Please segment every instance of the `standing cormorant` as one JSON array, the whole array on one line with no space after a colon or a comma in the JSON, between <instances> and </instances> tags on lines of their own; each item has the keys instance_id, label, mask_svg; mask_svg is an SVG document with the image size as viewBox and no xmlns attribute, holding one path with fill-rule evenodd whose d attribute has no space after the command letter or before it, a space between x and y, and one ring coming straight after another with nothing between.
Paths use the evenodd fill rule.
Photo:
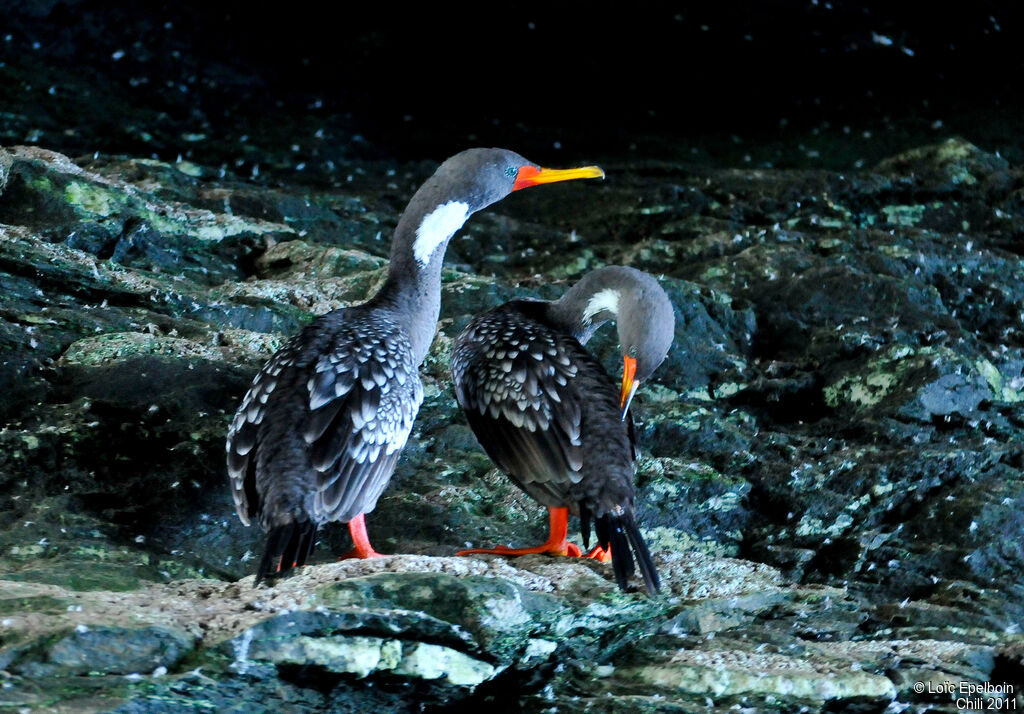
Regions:
<instances>
[{"instance_id":1,"label":"standing cormorant","mask_svg":"<svg viewBox=\"0 0 1024 714\"><path fill-rule=\"evenodd\" d=\"M256 583L303 564L312 550L318 526L333 520L348 523L355 548L344 557L376 557L365 530L364 514L373 510L394 470L424 396L418 370L433 339L440 307L442 258L451 237L473 213L526 186L604 175L594 166L563 170L542 169L512 151L500 149L469 149L446 160L414 194L394 232L387 278L381 290L366 303L325 313L291 339L260 369L233 419L227 437L227 466L237 514L247 526L254 517L269 534L256 575Z\"/></svg>"},{"instance_id":2,"label":"standing cormorant","mask_svg":"<svg viewBox=\"0 0 1024 714\"><path fill-rule=\"evenodd\" d=\"M659 589L659 578L633 515L634 438L629 406L639 384L650 376L666 357L674 335L674 314L668 296L653 277L631 267L609 266L587 274L557 301L513 300L474 319L456 339L451 365L456 395L477 438L491 459L524 491L549 509L551 535L546 543L532 548L470 549L459 554L477 553L581 555L579 548L566 540L568 513L579 514L585 546L593 521L599 545L590 555L605 560L609 549L617 582L623 590L634 571L634 554L649 594ZM596 359L583 346L602 323L615 319L623 361L621 389Z\"/></svg>"}]
</instances>

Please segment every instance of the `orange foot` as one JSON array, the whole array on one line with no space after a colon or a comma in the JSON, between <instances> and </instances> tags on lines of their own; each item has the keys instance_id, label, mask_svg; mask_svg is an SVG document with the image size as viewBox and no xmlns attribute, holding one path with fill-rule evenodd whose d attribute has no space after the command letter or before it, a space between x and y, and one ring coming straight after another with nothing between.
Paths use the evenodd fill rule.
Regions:
<instances>
[{"instance_id":1,"label":"orange foot","mask_svg":"<svg viewBox=\"0 0 1024 714\"><path fill-rule=\"evenodd\" d=\"M483 553L488 554L497 554L509 556L517 556L537 553L558 556L581 557L581 551L579 547L567 540L568 520L568 508L549 508L549 537L546 542L538 546L527 548L511 548L507 546L499 546L487 549L471 549L459 551L457 555L463 555Z\"/></svg>"},{"instance_id":2,"label":"orange foot","mask_svg":"<svg viewBox=\"0 0 1024 714\"><path fill-rule=\"evenodd\" d=\"M354 546L353 549L338 558L339 561L349 559L364 559L380 557L384 557L384 555L375 551L370 544L366 530L365 523L365 514L359 514L350 521L348 525Z\"/></svg>"},{"instance_id":3,"label":"orange foot","mask_svg":"<svg viewBox=\"0 0 1024 714\"><path fill-rule=\"evenodd\" d=\"M603 563L610 563L612 559L610 547L607 551L599 545L588 552L584 557L596 560Z\"/></svg>"},{"instance_id":4,"label":"orange foot","mask_svg":"<svg viewBox=\"0 0 1024 714\"><path fill-rule=\"evenodd\" d=\"M564 539L559 542L548 541L538 546L526 548L512 548L502 545L491 548L470 549L459 551L455 555L484 554L498 554L510 556L516 556L539 553L557 556L580 557L582 552L579 547Z\"/></svg>"},{"instance_id":5,"label":"orange foot","mask_svg":"<svg viewBox=\"0 0 1024 714\"><path fill-rule=\"evenodd\" d=\"M371 549L366 551L355 548L338 557L338 562L349 559L363 559L385 557L386 555L377 552Z\"/></svg>"}]
</instances>

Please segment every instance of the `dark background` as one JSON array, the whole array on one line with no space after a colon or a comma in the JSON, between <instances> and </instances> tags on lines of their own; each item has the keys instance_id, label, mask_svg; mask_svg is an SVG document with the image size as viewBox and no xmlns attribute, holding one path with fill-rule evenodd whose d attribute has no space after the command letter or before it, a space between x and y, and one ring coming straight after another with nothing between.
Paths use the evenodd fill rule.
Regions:
<instances>
[{"instance_id":1,"label":"dark background","mask_svg":"<svg viewBox=\"0 0 1024 714\"><path fill-rule=\"evenodd\" d=\"M325 162L380 157L436 161L470 144L504 145L544 160L630 156L721 164L841 168L871 162L906 147L956 134L1019 161L1024 2L955 3L782 0L704 3L550 3L521 2L461 4L421 3L402 8L383 2L356 4L213 2L50 1L0 3L0 142L37 144L72 154L99 151L174 159L179 156L245 173L263 156L263 169L302 163L309 177Z\"/></svg>"}]
</instances>

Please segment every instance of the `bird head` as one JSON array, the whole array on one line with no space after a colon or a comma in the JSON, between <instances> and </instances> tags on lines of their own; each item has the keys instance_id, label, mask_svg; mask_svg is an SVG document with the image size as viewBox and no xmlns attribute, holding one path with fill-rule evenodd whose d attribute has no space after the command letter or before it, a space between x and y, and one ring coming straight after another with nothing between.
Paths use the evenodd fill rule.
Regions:
<instances>
[{"instance_id":1,"label":"bird head","mask_svg":"<svg viewBox=\"0 0 1024 714\"><path fill-rule=\"evenodd\" d=\"M620 406L624 420L639 385L651 377L666 358L674 337L674 312L668 297L652 278L652 285L641 285L626 292L616 321L623 363L623 371L620 396Z\"/></svg>"},{"instance_id":2,"label":"bird head","mask_svg":"<svg viewBox=\"0 0 1024 714\"><path fill-rule=\"evenodd\" d=\"M594 165L574 169L558 170L541 168L512 151L494 148L489 149L475 148L463 151L445 160L415 194L400 221L397 231L411 236L411 249L416 262L423 267L431 264L438 265L449 240L472 214L500 200L513 191L527 186L581 178L604 177L603 171ZM401 242L395 250L406 249Z\"/></svg>"},{"instance_id":3,"label":"bird head","mask_svg":"<svg viewBox=\"0 0 1024 714\"><path fill-rule=\"evenodd\" d=\"M568 169L549 169L538 166L513 151L497 148L472 148L448 158L438 169L437 175L450 178L449 185L458 186L464 195L461 200L468 204L468 213L472 213L500 200L514 191L531 186L585 178L604 178L604 171L596 166L586 166Z\"/></svg>"},{"instance_id":4,"label":"bird head","mask_svg":"<svg viewBox=\"0 0 1024 714\"><path fill-rule=\"evenodd\" d=\"M558 320L572 327L573 333L584 345L604 321L615 320L623 362L623 371L620 404L623 420L639 385L653 374L666 358L674 337L674 311L668 296L654 277L634 268L622 266L608 266L589 272L558 300L552 303L551 309Z\"/></svg>"}]
</instances>

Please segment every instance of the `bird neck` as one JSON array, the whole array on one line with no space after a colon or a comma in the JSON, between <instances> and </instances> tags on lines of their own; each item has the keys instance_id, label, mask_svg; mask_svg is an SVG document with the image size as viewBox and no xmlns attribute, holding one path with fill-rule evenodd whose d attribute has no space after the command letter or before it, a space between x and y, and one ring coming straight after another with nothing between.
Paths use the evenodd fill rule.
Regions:
<instances>
[{"instance_id":1,"label":"bird neck","mask_svg":"<svg viewBox=\"0 0 1024 714\"><path fill-rule=\"evenodd\" d=\"M617 288L607 287L595 290L593 285L581 283L576 284L558 300L549 304L548 311L549 319L563 330L571 334L582 344L586 344L596 331L605 323L618 317L621 292Z\"/></svg>"},{"instance_id":2,"label":"bird neck","mask_svg":"<svg viewBox=\"0 0 1024 714\"><path fill-rule=\"evenodd\" d=\"M674 333L674 311L668 296L652 275L626 266L607 266L587 274L558 300L549 304L548 318L585 344L604 322L615 320L619 345L623 356L635 359L634 384L647 379L666 357L671 345Z\"/></svg>"},{"instance_id":3,"label":"bird neck","mask_svg":"<svg viewBox=\"0 0 1024 714\"><path fill-rule=\"evenodd\" d=\"M645 319L637 314L638 300L644 289L651 290L652 286L659 294L661 290L651 277L635 269L622 266L606 266L586 274L558 300L549 306L549 317L561 325L584 345L601 325L611 320L617 321L621 343L623 324L631 321L637 324ZM653 325L645 325L646 328L653 329Z\"/></svg>"},{"instance_id":4,"label":"bird neck","mask_svg":"<svg viewBox=\"0 0 1024 714\"><path fill-rule=\"evenodd\" d=\"M393 238L388 274L385 284L371 302L394 311L394 319L407 330L416 364L421 363L427 353L435 335L441 300L441 273L444 254L450 238L463 224L472 211L467 203L455 200L444 200L428 181L414 196L399 222Z\"/></svg>"}]
</instances>

